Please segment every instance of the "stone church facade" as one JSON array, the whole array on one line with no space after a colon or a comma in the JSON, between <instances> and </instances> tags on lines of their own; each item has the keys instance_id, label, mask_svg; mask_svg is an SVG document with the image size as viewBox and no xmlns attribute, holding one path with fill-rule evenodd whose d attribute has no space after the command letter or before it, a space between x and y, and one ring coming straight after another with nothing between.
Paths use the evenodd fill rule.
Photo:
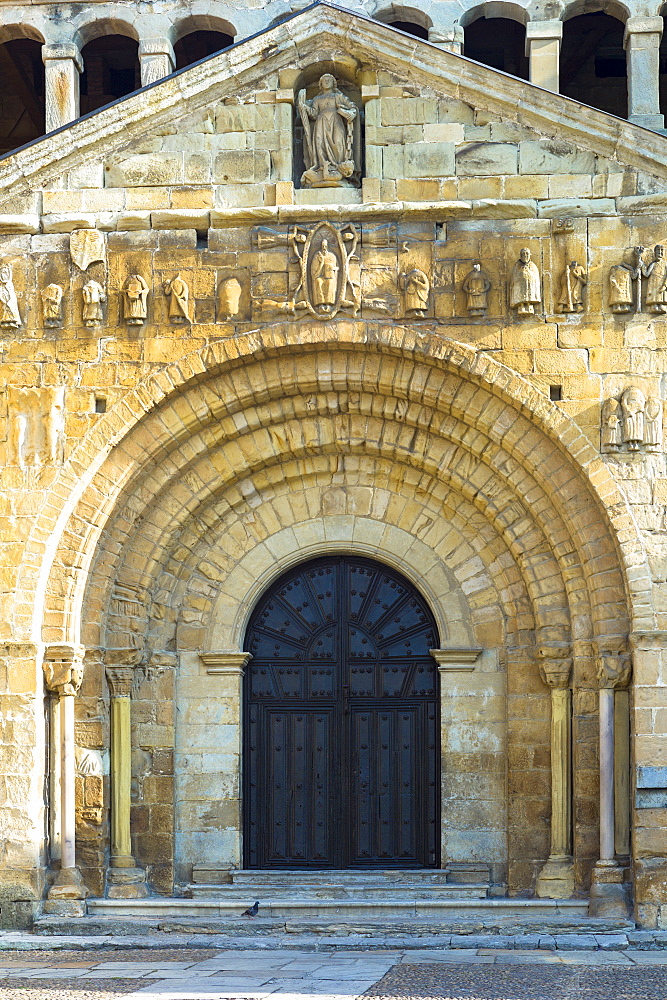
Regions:
<instances>
[{"instance_id":1,"label":"stone church facade","mask_svg":"<svg viewBox=\"0 0 667 1000\"><path fill-rule=\"evenodd\" d=\"M634 918L642 928L667 927L667 473L663 424L667 351L667 171L664 135L586 106L325 2L0 159L0 316L3 382L0 898L3 925L25 926L41 913L82 916L93 900L183 896L194 883L222 884L238 869L442 869L454 883L477 880L494 896L588 901L591 915Z\"/></svg>"}]
</instances>

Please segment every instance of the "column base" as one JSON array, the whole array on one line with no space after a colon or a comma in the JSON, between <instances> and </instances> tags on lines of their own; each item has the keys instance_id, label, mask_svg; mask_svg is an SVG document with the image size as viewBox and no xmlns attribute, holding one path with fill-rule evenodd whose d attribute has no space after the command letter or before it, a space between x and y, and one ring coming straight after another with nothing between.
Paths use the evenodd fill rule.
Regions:
<instances>
[{"instance_id":1,"label":"column base","mask_svg":"<svg viewBox=\"0 0 667 1000\"><path fill-rule=\"evenodd\" d=\"M536 882L536 894L539 898L554 899L567 899L572 897L574 893L574 866L572 856L553 855L549 858L542 868Z\"/></svg>"},{"instance_id":2,"label":"column base","mask_svg":"<svg viewBox=\"0 0 667 1000\"><path fill-rule=\"evenodd\" d=\"M664 121L664 115L660 114L637 114L629 116L628 121L648 129L655 130L663 130L665 126Z\"/></svg>"},{"instance_id":3,"label":"column base","mask_svg":"<svg viewBox=\"0 0 667 1000\"><path fill-rule=\"evenodd\" d=\"M59 871L47 894L47 898L44 903L44 912L64 916L84 916L86 912L85 898L89 895L89 891L83 882L80 872L77 868L64 868Z\"/></svg>"},{"instance_id":4,"label":"column base","mask_svg":"<svg viewBox=\"0 0 667 1000\"><path fill-rule=\"evenodd\" d=\"M107 873L107 898L123 899L144 898L148 896L148 888L146 884L146 874L144 870L137 867L125 867L121 868L108 868Z\"/></svg>"},{"instance_id":5,"label":"column base","mask_svg":"<svg viewBox=\"0 0 667 1000\"><path fill-rule=\"evenodd\" d=\"M615 863L601 861L593 868L589 904L589 915L595 917L620 917L627 918L631 917L630 896L630 885L626 878L627 870Z\"/></svg>"}]
</instances>

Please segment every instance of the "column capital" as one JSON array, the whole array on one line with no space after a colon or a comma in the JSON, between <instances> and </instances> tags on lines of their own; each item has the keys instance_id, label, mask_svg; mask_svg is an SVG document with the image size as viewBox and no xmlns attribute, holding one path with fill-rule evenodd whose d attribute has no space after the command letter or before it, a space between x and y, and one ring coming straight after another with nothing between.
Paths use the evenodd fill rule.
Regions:
<instances>
[{"instance_id":1,"label":"column capital","mask_svg":"<svg viewBox=\"0 0 667 1000\"><path fill-rule=\"evenodd\" d=\"M440 46L456 54L460 54L464 43L464 31L461 25L457 24L447 28L430 27L428 31L428 41L432 43Z\"/></svg>"},{"instance_id":2,"label":"column capital","mask_svg":"<svg viewBox=\"0 0 667 1000\"><path fill-rule=\"evenodd\" d=\"M526 26L526 42L538 39L562 39L563 33L563 22L558 19L529 21Z\"/></svg>"},{"instance_id":3,"label":"column capital","mask_svg":"<svg viewBox=\"0 0 667 1000\"><path fill-rule=\"evenodd\" d=\"M121 697L130 697L131 695L134 676L134 669L131 667L117 666L108 666L106 669L106 677L112 698Z\"/></svg>"},{"instance_id":4,"label":"column capital","mask_svg":"<svg viewBox=\"0 0 667 1000\"><path fill-rule=\"evenodd\" d=\"M601 645L596 661L597 675L598 684L601 689L616 689L628 687L630 681L632 669L632 656L626 649L606 649Z\"/></svg>"},{"instance_id":5,"label":"column capital","mask_svg":"<svg viewBox=\"0 0 667 1000\"><path fill-rule=\"evenodd\" d=\"M643 40L642 44L649 44L658 46L663 32L663 18L660 16L653 16L647 17L639 16L629 17L625 23L624 36L624 46L625 48L634 36L650 35L657 36L655 40L648 42L648 40Z\"/></svg>"},{"instance_id":6,"label":"column capital","mask_svg":"<svg viewBox=\"0 0 667 1000\"><path fill-rule=\"evenodd\" d=\"M448 647L450 648L433 649L429 650L430 655L435 659L440 673L455 671L472 672L475 668L475 664L482 651L482 648L474 648Z\"/></svg>"},{"instance_id":7,"label":"column capital","mask_svg":"<svg viewBox=\"0 0 667 1000\"><path fill-rule=\"evenodd\" d=\"M537 654L541 678L550 689L564 689L569 687L572 664L571 649L569 645L559 646L544 645L537 648Z\"/></svg>"},{"instance_id":8,"label":"column capital","mask_svg":"<svg viewBox=\"0 0 667 1000\"><path fill-rule=\"evenodd\" d=\"M46 686L49 693L61 696L74 696L78 694L83 677L83 659L85 652L85 646L77 644L56 644L45 647L42 667Z\"/></svg>"},{"instance_id":9,"label":"column capital","mask_svg":"<svg viewBox=\"0 0 667 1000\"><path fill-rule=\"evenodd\" d=\"M140 39L138 53L140 60L143 56L166 55L174 65L176 60L172 43L167 37L149 37L151 38Z\"/></svg>"},{"instance_id":10,"label":"column capital","mask_svg":"<svg viewBox=\"0 0 667 1000\"><path fill-rule=\"evenodd\" d=\"M69 42L62 42L60 43L44 44L41 51L42 55L42 59L45 64L51 60L70 60L74 62L79 73L83 72L83 63L80 49L75 43Z\"/></svg>"},{"instance_id":11,"label":"column capital","mask_svg":"<svg viewBox=\"0 0 667 1000\"><path fill-rule=\"evenodd\" d=\"M252 658L252 653L239 651L222 650L218 651L201 652L199 656L206 669L206 673L210 675L243 675L246 666Z\"/></svg>"}]
</instances>

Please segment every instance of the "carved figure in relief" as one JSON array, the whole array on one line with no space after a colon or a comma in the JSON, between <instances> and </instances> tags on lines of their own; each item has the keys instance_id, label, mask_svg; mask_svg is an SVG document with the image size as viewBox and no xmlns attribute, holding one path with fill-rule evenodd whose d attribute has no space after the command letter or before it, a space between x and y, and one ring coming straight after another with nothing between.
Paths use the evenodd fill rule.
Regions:
<instances>
[{"instance_id":1,"label":"carved figure in relief","mask_svg":"<svg viewBox=\"0 0 667 1000\"><path fill-rule=\"evenodd\" d=\"M587 274L585 268L574 259L567 266L561 280L561 286L558 304L558 311L562 313L571 313L582 312L584 308L583 297L585 287L587 283Z\"/></svg>"},{"instance_id":2,"label":"carved figure in relief","mask_svg":"<svg viewBox=\"0 0 667 1000\"><path fill-rule=\"evenodd\" d=\"M630 387L624 391L621 397L621 406L623 414L623 441L627 443L630 450L637 450L644 441L644 413L646 402L645 396L641 390L635 387Z\"/></svg>"},{"instance_id":3,"label":"carved figure in relief","mask_svg":"<svg viewBox=\"0 0 667 1000\"><path fill-rule=\"evenodd\" d=\"M63 288L57 284L53 283L46 286L41 292L42 307L45 326L50 327L54 327L59 325L62 319L61 310L61 305L63 297Z\"/></svg>"},{"instance_id":4,"label":"carved figure in relief","mask_svg":"<svg viewBox=\"0 0 667 1000\"><path fill-rule=\"evenodd\" d=\"M644 442L649 448L660 448L662 445L663 432L662 421L662 401L656 397L648 397L645 409L645 419Z\"/></svg>"},{"instance_id":5,"label":"carved figure in relief","mask_svg":"<svg viewBox=\"0 0 667 1000\"><path fill-rule=\"evenodd\" d=\"M535 305L539 305L541 301L541 286L538 268L531 259L531 252L527 247L520 250L520 257L513 267L511 278L510 301L511 307L516 309L518 315L529 315L535 313Z\"/></svg>"},{"instance_id":6,"label":"carved figure in relief","mask_svg":"<svg viewBox=\"0 0 667 1000\"><path fill-rule=\"evenodd\" d=\"M163 286L165 294L169 300L168 312L170 321L175 324L183 324L191 322L189 307L189 287L179 272L176 277L165 281Z\"/></svg>"},{"instance_id":7,"label":"carved figure in relief","mask_svg":"<svg viewBox=\"0 0 667 1000\"><path fill-rule=\"evenodd\" d=\"M147 284L141 275L131 274L127 279L123 288L124 316L129 325L143 325L147 317L147 298L149 290Z\"/></svg>"},{"instance_id":8,"label":"carved figure in relief","mask_svg":"<svg viewBox=\"0 0 667 1000\"><path fill-rule=\"evenodd\" d=\"M602 407L601 422L601 442L603 450L615 450L620 448L622 442L621 421L621 406L619 401L611 397L605 401Z\"/></svg>"},{"instance_id":9,"label":"carved figure in relief","mask_svg":"<svg viewBox=\"0 0 667 1000\"><path fill-rule=\"evenodd\" d=\"M475 260L472 265L472 269L465 277L462 283L462 290L466 294L468 315L473 316L485 316L488 308L488 293L491 288L491 281L481 267L481 261Z\"/></svg>"},{"instance_id":10,"label":"carved figure in relief","mask_svg":"<svg viewBox=\"0 0 667 1000\"><path fill-rule=\"evenodd\" d=\"M103 303L106 302L106 294L103 287L96 280L90 280L82 287L83 309L83 321L85 326L89 328L97 325L103 321Z\"/></svg>"},{"instance_id":11,"label":"carved figure in relief","mask_svg":"<svg viewBox=\"0 0 667 1000\"><path fill-rule=\"evenodd\" d=\"M414 268L410 271L401 273L399 277L399 285L404 295L405 314L417 317L424 317L428 309L430 292L430 280L424 271L418 268Z\"/></svg>"},{"instance_id":12,"label":"carved figure in relief","mask_svg":"<svg viewBox=\"0 0 667 1000\"><path fill-rule=\"evenodd\" d=\"M641 304L641 291L642 259L644 252L644 247L635 247L632 252L632 260L623 262L612 267L609 274L609 301L612 312L617 313L626 313L631 312L635 303L635 298L633 290L633 282L637 282L637 309Z\"/></svg>"},{"instance_id":13,"label":"carved figure in relief","mask_svg":"<svg viewBox=\"0 0 667 1000\"><path fill-rule=\"evenodd\" d=\"M7 264L0 266L0 327L18 328L22 325L16 293L13 284L11 267Z\"/></svg>"},{"instance_id":14,"label":"carved figure in relief","mask_svg":"<svg viewBox=\"0 0 667 1000\"><path fill-rule=\"evenodd\" d=\"M323 239L319 250L314 255L311 262L312 303L315 308L320 308L324 312L330 311L336 303L339 273L340 269L337 256L328 248L328 239Z\"/></svg>"},{"instance_id":15,"label":"carved figure in relief","mask_svg":"<svg viewBox=\"0 0 667 1000\"><path fill-rule=\"evenodd\" d=\"M307 187L341 186L345 180L352 177L357 167L354 160L354 122L358 115L358 110L355 104L338 89L335 77L327 72L319 79L319 94L307 101L304 89L299 92L297 100L298 108L304 131L304 159L306 167L300 182Z\"/></svg>"},{"instance_id":16,"label":"carved figure in relief","mask_svg":"<svg viewBox=\"0 0 667 1000\"><path fill-rule=\"evenodd\" d=\"M232 276L221 281L218 290L219 312L219 318L232 318L238 315L240 310L240 303L242 292L242 287L237 278Z\"/></svg>"},{"instance_id":17,"label":"carved figure in relief","mask_svg":"<svg viewBox=\"0 0 667 1000\"><path fill-rule=\"evenodd\" d=\"M659 244L654 247L654 258L647 266L642 268L642 272L647 279L646 294L646 305L649 312L656 314L662 314L667 313L667 262L664 255L664 247Z\"/></svg>"}]
</instances>

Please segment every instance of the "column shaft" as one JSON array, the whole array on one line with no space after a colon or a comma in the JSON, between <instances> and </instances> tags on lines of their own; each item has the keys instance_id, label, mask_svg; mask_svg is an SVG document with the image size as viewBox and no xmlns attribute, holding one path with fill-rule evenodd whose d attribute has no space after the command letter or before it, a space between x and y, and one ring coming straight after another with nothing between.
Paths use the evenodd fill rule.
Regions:
<instances>
[{"instance_id":1,"label":"column shaft","mask_svg":"<svg viewBox=\"0 0 667 1000\"><path fill-rule=\"evenodd\" d=\"M47 133L61 127L78 118L80 114L80 92L79 77L83 67L78 47L72 44L43 45L42 56L45 68L45 127Z\"/></svg>"},{"instance_id":2,"label":"column shaft","mask_svg":"<svg viewBox=\"0 0 667 1000\"><path fill-rule=\"evenodd\" d=\"M660 112L659 87L659 49L663 26L662 16L655 17L631 17L626 21L624 41L627 57L628 99L628 120L648 128L659 129L664 128L664 117Z\"/></svg>"},{"instance_id":3,"label":"column shaft","mask_svg":"<svg viewBox=\"0 0 667 1000\"><path fill-rule=\"evenodd\" d=\"M52 860L61 860L61 806L60 801L62 748L60 698L51 695L49 709L50 718L49 745L49 789L50 811L49 821L50 853Z\"/></svg>"},{"instance_id":4,"label":"column shaft","mask_svg":"<svg viewBox=\"0 0 667 1000\"><path fill-rule=\"evenodd\" d=\"M61 868L74 868L76 863L75 858L76 815L75 808L75 761L74 738L74 695L65 694L60 697L61 718L62 722L61 789Z\"/></svg>"},{"instance_id":5,"label":"column shaft","mask_svg":"<svg viewBox=\"0 0 667 1000\"><path fill-rule=\"evenodd\" d=\"M558 20L528 22L526 40L526 54L529 58L529 76L530 82L554 93L559 93L559 73L560 51L563 27L562 22Z\"/></svg>"},{"instance_id":6,"label":"column shaft","mask_svg":"<svg viewBox=\"0 0 667 1000\"><path fill-rule=\"evenodd\" d=\"M569 688L554 688L551 692L551 774L552 794L551 855L558 857L571 857L571 749L571 692Z\"/></svg>"},{"instance_id":7,"label":"column shaft","mask_svg":"<svg viewBox=\"0 0 667 1000\"><path fill-rule=\"evenodd\" d=\"M129 696L112 697L111 702L111 852L110 863L112 867L123 868L135 867L131 849L130 807L131 803L131 701Z\"/></svg>"},{"instance_id":8,"label":"column shaft","mask_svg":"<svg viewBox=\"0 0 667 1000\"><path fill-rule=\"evenodd\" d=\"M614 688L601 688L599 692L599 748L600 770L600 861L614 863L615 853L614 775Z\"/></svg>"},{"instance_id":9,"label":"column shaft","mask_svg":"<svg viewBox=\"0 0 667 1000\"><path fill-rule=\"evenodd\" d=\"M141 41L139 47L139 55L141 70L141 87L157 82L174 72L175 66L175 56L173 47L168 38L149 38Z\"/></svg>"}]
</instances>

